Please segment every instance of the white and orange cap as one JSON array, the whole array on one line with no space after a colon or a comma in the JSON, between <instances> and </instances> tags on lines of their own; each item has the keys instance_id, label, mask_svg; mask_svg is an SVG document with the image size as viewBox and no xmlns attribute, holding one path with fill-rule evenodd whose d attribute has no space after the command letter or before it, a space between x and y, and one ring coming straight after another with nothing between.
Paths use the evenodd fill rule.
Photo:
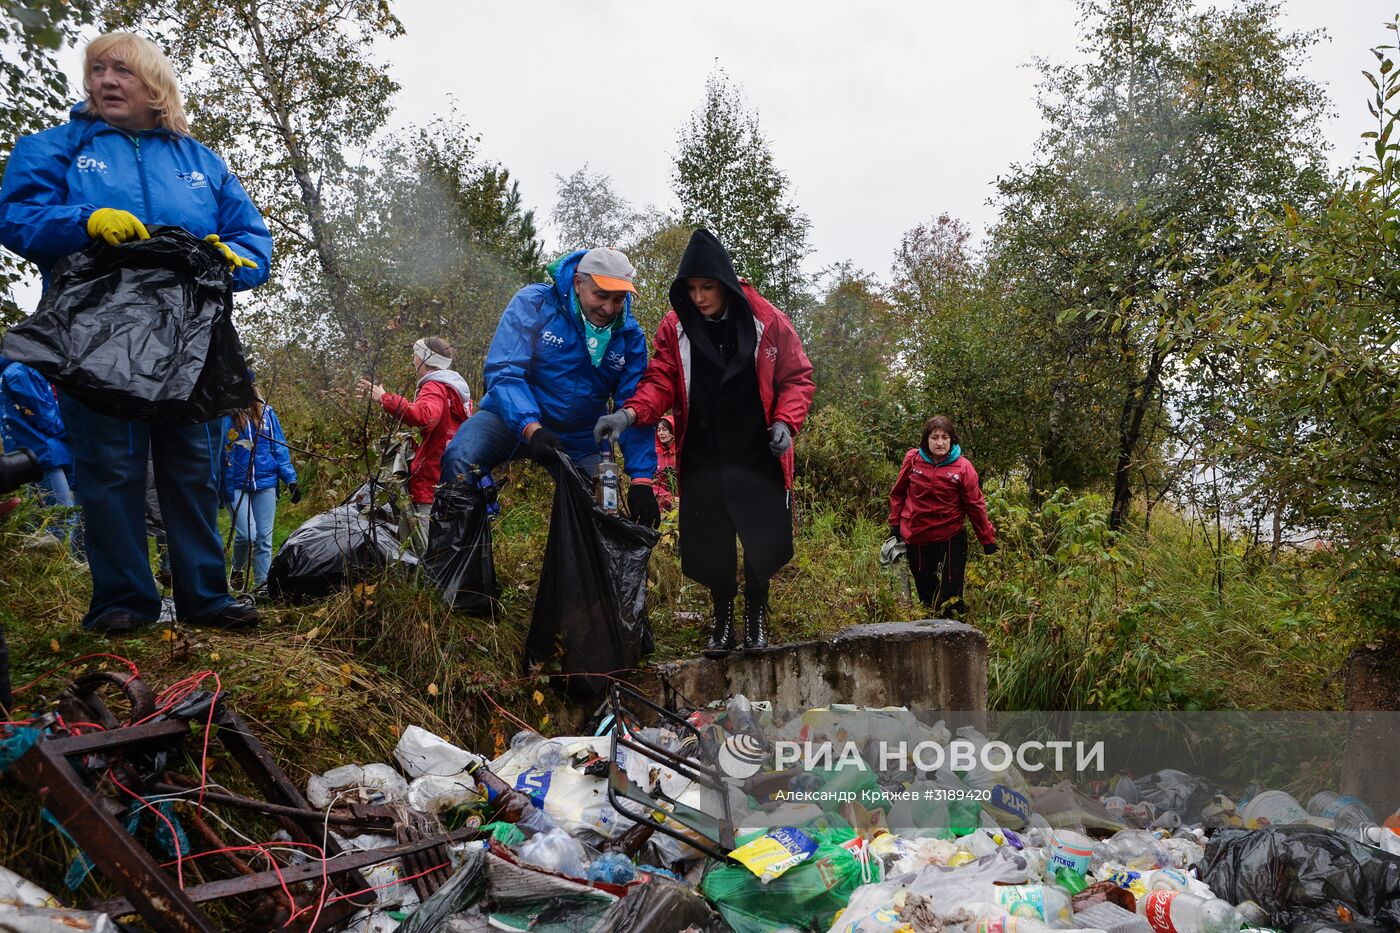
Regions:
<instances>
[{"instance_id":1,"label":"white and orange cap","mask_svg":"<svg viewBox=\"0 0 1400 933\"><path fill-rule=\"evenodd\" d=\"M626 256L620 251L611 247L597 247L587 251L578 263L577 271L591 276L598 287L606 291L624 291L637 293L633 281L636 271Z\"/></svg>"}]
</instances>

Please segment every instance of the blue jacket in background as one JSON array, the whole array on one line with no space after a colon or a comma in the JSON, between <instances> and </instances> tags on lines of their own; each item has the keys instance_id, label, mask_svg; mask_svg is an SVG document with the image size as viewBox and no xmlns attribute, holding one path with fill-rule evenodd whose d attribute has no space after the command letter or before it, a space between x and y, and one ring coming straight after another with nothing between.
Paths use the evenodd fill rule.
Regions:
<instances>
[{"instance_id":1,"label":"blue jacket in background","mask_svg":"<svg viewBox=\"0 0 1400 933\"><path fill-rule=\"evenodd\" d=\"M52 387L40 373L21 363L0 356L0 435L5 451L27 448L33 452L43 469L67 468L72 465L73 459L67 444L64 424Z\"/></svg>"},{"instance_id":2,"label":"blue jacket in background","mask_svg":"<svg viewBox=\"0 0 1400 933\"><path fill-rule=\"evenodd\" d=\"M81 103L73 108L68 124L20 138L12 151L0 188L0 244L39 265L46 286L51 268L58 260L91 244L85 224L98 207L129 211L146 225L175 225L200 238L216 233L237 252L259 264L255 270L240 266L233 274L234 290L250 289L268 280L273 242L261 215L238 180L219 156L192 138L157 128L131 135L83 111Z\"/></svg>"},{"instance_id":3,"label":"blue jacket in background","mask_svg":"<svg viewBox=\"0 0 1400 933\"><path fill-rule=\"evenodd\" d=\"M222 487L226 501L232 502L237 491L242 489L257 490L277 487L279 480L289 485L297 482L297 476L281 425L273 408L267 404L263 410L263 428L254 435L251 422L238 431L233 418L225 418L223 422L224 449L222 472Z\"/></svg>"},{"instance_id":4,"label":"blue jacket in background","mask_svg":"<svg viewBox=\"0 0 1400 933\"><path fill-rule=\"evenodd\" d=\"M613 331L603 361L594 367L586 346L583 327L574 308L573 283L576 267L586 251L580 250L561 259L553 269L554 283L530 284L516 293L502 315L484 365L485 392L479 406L498 415L517 434L535 420L560 435L572 457L595 448L591 434L597 419L608 412L607 401L613 399L619 404L631 397L647 366L647 338L631 313L631 295ZM634 478L651 478L655 468L654 428L632 427L620 437L626 472Z\"/></svg>"}]
</instances>

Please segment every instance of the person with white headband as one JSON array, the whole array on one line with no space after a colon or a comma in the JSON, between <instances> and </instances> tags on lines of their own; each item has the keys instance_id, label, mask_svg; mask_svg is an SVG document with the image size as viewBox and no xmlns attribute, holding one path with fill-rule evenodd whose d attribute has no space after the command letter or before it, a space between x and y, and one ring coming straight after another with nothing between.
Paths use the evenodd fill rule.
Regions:
<instances>
[{"instance_id":1,"label":"person with white headband","mask_svg":"<svg viewBox=\"0 0 1400 933\"><path fill-rule=\"evenodd\" d=\"M413 368L418 379L415 399L411 401L361 377L356 385L360 396L367 394L389 414L405 424L420 429L421 441L412 461L408 484L417 530L415 543L420 551L426 548L431 510L436 487L440 483L442 455L459 428L473 412L471 392L464 378L452 368L452 346L442 337L428 337L413 344Z\"/></svg>"}]
</instances>

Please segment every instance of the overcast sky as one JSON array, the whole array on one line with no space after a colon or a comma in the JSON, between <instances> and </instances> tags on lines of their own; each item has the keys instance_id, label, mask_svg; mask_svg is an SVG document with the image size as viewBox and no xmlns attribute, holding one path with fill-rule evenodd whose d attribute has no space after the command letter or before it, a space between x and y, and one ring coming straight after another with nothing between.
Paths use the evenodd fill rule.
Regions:
<instances>
[{"instance_id":1,"label":"overcast sky","mask_svg":"<svg viewBox=\"0 0 1400 933\"><path fill-rule=\"evenodd\" d=\"M995 179L1013 163L1032 159L1041 127L1034 101L1037 56L1059 63L1078 58L1074 0L998 0L980 5L924 0L741 0L711 0L705 4L613 0L508 2L393 0L407 33L380 48L401 88L390 130L426 123L454 107L481 137L481 154L504 165L519 180L525 204L536 210L552 252L557 246L547 222L555 198L555 175L567 175L584 165L611 176L616 192L637 205L670 205L669 175L678 129L703 101L706 77L721 65L755 110L798 205L812 220L810 270L847 259L885 278L903 231L944 211L968 222L979 235L995 217L989 200ZM1369 49L1390 39L1382 24L1397 8L1379 0L1283 0L1285 27L1328 32L1302 69L1327 89L1334 114L1325 127L1334 166L1349 164L1359 150L1359 133L1374 126L1364 106L1369 87L1360 73L1375 63ZM32 310L39 291L31 285L17 294L21 306ZM62 56L76 87L80 57L76 51Z\"/></svg>"},{"instance_id":2,"label":"overcast sky","mask_svg":"<svg viewBox=\"0 0 1400 933\"><path fill-rule=\"evenodd\" d=\"M813 269L845 258L885 277L903 231L943 211L965 220L980 232L995 216L987 201L996 177L1012 163L1033 158L1040 124L1034 103L1035 57L1064 62L1076 58L1076 5L1070 0L995 0L989 3L718 0L702 3L535 0L529 3L471 2L450 5L432 0L395 0L407 35L385 46L400 91L397 124L424 122L451 105L482 135L482 154L503 164L519 179L525 202L546 219L553 204L556 174L566 175L585 164L612 177L616 192L636 204L670 204L669 176L678 128L702 101L706 77L718 63L744 91L792 185L793 197L812 220ZM1362 71L1375 63L1369 49L1390 39L1382 24L1397 8L1375 0L1284 0L1285 25L1291 29L1326 29L1328 36L1302 68L1327 88L1337 115L1326 126L1335 165L1350 162L1368 120Z\"/></svg>"}]
</instances>

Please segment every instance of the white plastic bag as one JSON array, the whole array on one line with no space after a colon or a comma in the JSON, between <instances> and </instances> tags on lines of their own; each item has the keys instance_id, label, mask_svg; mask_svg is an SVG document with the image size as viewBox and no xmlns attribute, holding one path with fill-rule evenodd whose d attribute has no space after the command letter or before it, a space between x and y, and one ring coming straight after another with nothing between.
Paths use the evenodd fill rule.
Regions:
<instances>
[{"instance_id":1,"label":"white plastic bag","mask_svg":"<svg viewBox=\"0 0 1400 933\"><path fill-rule=\"evenodd\" d=\"M394 756L405 773L412 779L425 775L450 776L465 770L471 763L484 760L481 756L470 753L448 742L444 739L420 727L411 725L406 728L395 747Z\"/></svg>"}]
</instances>

